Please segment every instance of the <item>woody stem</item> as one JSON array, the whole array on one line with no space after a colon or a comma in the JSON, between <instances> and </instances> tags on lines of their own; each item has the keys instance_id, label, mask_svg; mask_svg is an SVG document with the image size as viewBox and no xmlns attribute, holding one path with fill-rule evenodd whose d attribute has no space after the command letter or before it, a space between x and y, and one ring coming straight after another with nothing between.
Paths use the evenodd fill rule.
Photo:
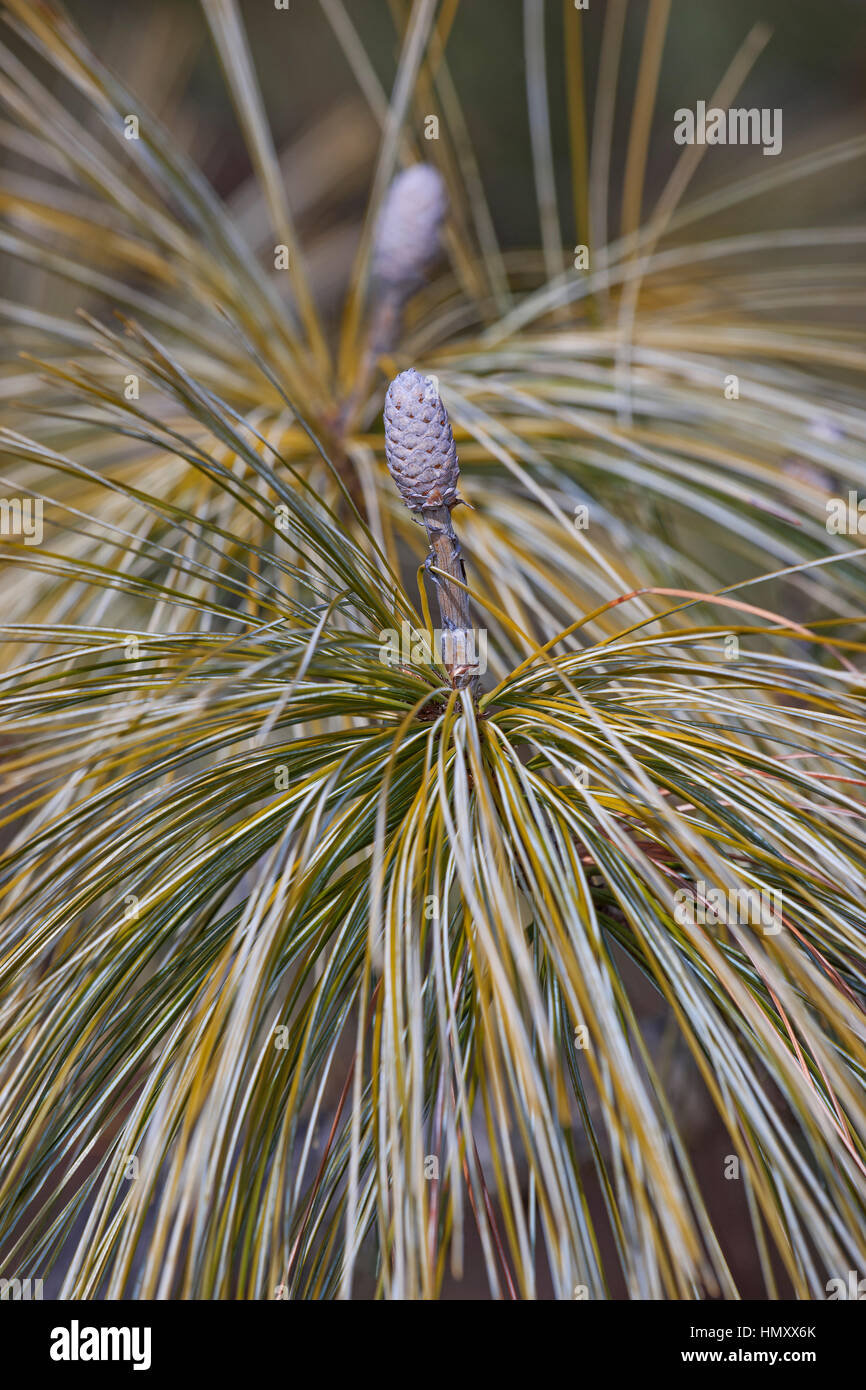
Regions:
<instances>
[{"instance_id":1,"label":"woody stem","mask_svg":"<svg viewBox=\"0 0 866 1390\"><path fill-rule=\"evenodd\" d=\"M392 287L387 287L380 291L373 310L372 319L361 350L361 361L354 386L340 409L338 420L340 428L345 431L351 428L369 390L379 358L392 350L399 336L406 296Z\"/></svg>"},{"instance_id":2,"label":"woody stem","mask_svg":"<svg viewBox=\"0 0 866 1390\"><path fill-rule=\"evenodd\" d=\"M443 506L425 509L422 514L436 568L465 585L466 574L458 539L452 525L450 508ZM443 631L447 634L468 634L470 627L469 598L465 590L441 575L433 575ZM446 666L453 685L461 689L471 684L477 673L468 663L465 654L468 637L458 636L456 641L449 645Z\"/></svg>"}]
</instances>

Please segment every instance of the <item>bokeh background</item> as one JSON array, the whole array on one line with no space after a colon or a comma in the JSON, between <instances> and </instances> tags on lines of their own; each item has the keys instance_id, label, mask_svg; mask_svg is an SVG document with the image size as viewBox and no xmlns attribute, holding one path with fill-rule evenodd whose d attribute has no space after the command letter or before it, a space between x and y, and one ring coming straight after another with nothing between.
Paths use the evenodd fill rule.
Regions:
<instances>
[{"instance_id":1,"label":"bokeh background","mask_svg":"<svg viewBox=\"0 0 866 1390\"><path fill-rule=\"evenodd\" d=\"M706 100L753 25L764 22L773 33L736 104L783 109L785 158L862 130L864 115L863 63L866 52L866 4L854 0L672 0L648 153L645 208L660 189L679 152L673 141L674 110ZM276 10L272 0L242 0L241 9L300 234L309 249L310 271L320 300L335 315L351 266L377 148L378 128L319 0L290 0L289 10ZM67 7L107 66L117 71L192 157L231 207L250 240L264 251L269 227L204 16L196 0L141 0L121 7L111 0L78 0ZM457 6L446 52L501 244L506 250L539 246L539 227L527 112L523 0L465 0ZM839 221L862 202L857 166L807 181L798 180L769 199L749 202L752 226L811 221L830 200ZM564 0L546 0L547 70L561 221L569 245L578 239L571 206L565 82L562 61ZM619 228L619 194L647 5L645 0L630 0L626 18L616 104L611 168L610 227ZM395 24L410 7L402 0L350 0L346 8L386 93L392 88L398 48ZM700 168L692 191L707 189L767 165L760 149L715 147ZM589 114L596 97L599 52L606 0L593 0L582 16ZM22 274L30 280L33 299L73 293L35 271L6 263L1 277L14 277L19 298ZM7 175L26 176L27 159L8 158Z\"/></svg>"}]
</instances>

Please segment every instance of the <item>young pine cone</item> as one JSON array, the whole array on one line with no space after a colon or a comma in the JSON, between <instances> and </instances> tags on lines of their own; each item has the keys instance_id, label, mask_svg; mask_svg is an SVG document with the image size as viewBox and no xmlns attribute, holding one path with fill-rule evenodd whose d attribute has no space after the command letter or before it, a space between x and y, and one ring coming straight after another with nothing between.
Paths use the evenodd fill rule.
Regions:
<instances>
[{"instance_id":1,"label":"young pine cone","mask_svg":"<svg viewBox=\"0 0 866 1390\"><path fill-rule=\"evenodd\" d=\"M453 508L459 501L457 490L459 475L458 459L452 431L446 411L433 381L410 369L399 374L392 382L386 395L384 414L386 460L392 477L407 507L416 512L439 507Z\"/></svg>"},{"instance_id":2,"label":"young pine cone","mask_svg":"<svg viewBox=\"0 0 866 1390\"><path fill-rule=\"evenodd\" d=\"M427 271L440 253L440 235L448 204L444 181L436 169L429 164L413 164L394 178L385 197L378 225L373 255L372 273L378 281L408 296L423 284Z\"/></svg>"}]
</instances>

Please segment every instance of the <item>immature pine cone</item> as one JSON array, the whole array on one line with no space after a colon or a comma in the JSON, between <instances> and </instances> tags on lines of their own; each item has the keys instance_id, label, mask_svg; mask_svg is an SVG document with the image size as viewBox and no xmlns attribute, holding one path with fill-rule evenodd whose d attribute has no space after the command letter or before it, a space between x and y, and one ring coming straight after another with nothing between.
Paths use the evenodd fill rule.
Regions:
<instances>
[{"instance_id":1,"label":"immature pine cone","mask_svg":"<svg viewBox=\"0 0 866 1390\"><path fill-rule=\"evenodd\" d=\"M440 253L440 231L447 211L448 201L443 178L432 165L414 163L394 178L384 200L376 234L372 269L374 277L380 282L401 290L408 295L423 284L428 269Z\"/></svg>"},{"instance_id":2,"label":"immature pine cone","mask_svg":"<svg viewBox=\"0 0 866 1390\"><path fill-rule=\"evenodd\" d=\"M446 411L433 381L410 369L399 374L392 382L386 396L384 414L386 460L392 477L407 507L414 512L439 507L453 508L459 500L457 490L459 475L458 459L452 431Z\"/></svg>"}]
</instances>

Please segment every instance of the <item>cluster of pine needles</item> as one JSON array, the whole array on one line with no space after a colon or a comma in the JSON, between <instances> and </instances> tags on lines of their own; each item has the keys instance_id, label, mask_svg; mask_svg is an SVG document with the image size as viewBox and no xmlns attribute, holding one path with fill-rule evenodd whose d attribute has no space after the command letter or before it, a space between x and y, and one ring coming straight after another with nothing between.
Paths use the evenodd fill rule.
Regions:
<instances>
[{"instance_id":1,"label":"cluster of pine needles","mask_svg":"<svg viewBox=\"0 0 866 1390\"><path fill-rule=\"evenodd\" d=\"M41 544L0 540L0 1247L5 1275L54 1277L61 1297L432 1299L478 1255L492 1297L737 1298L724 1219L709 1211L671 1071L647 1030L634 982L645 979L698 1092L724 1128L730 1210L742 1210L765 1295L812 1298L866 1260L866 685L863 548L826 528L826 498L866 485L864 375L862 221L773 227L751 215L789 187L862 167L866 136L751 165L720 189L693 191L704 148L671 149L670 177L655 198L645 192L645 165L668 3L607 3L599 75L584 60L581 12L563 5L563 71L550 69L543 0L524 0L526 95L541 234L537 252L502 252L448 60L459 0L391 4L399 50L388 95L345 0L320 2L379 132L366 214L339 324L324 316L266 115L237 0L202 0L275 246L289 268L276 271L138 93L129 92L53 0L3 0L0 140L13 157L0 180L0 245L19 290L2 300L0 492L44 504ZM455 432L465 501L458 520L474 623L488 635L489 669L477 688L458 688L437 661L383 661L381 634L435 624L423 537L385 472L381 409L390 377L407 366L434 377ZM408 304L386 353L376 338L375 242L383 201L398 169L422 159L436 163L449 199L442 259ZM626 23L644 27L616 231L609 210L617 68ZM700 885L776 896L782 929L683 917L675 903ZM566 81L574 209L559 207L548 97L552 81ZM718 101L732 102L769 39L757 28L719 76ZM286 15L268 20L293 61ZM440 139L422 140L428 111L440 112ZM588 269L574 269L574 241L590 247Z\"/></svg>"}]
</instances>

